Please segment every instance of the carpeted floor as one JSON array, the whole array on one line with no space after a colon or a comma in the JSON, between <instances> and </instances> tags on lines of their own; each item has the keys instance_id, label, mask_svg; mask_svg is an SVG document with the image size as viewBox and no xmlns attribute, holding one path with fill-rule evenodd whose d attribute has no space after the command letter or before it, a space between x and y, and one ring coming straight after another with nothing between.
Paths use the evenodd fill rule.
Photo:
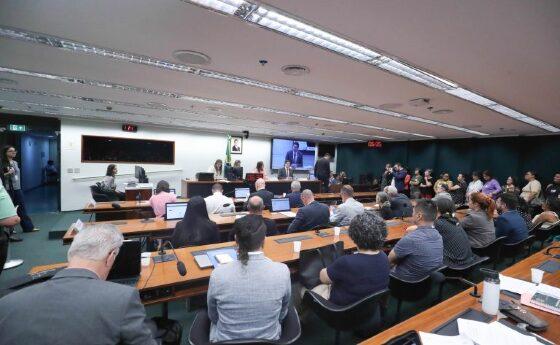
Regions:
<instances>
[{"instance_id":1,"label":"carpeted floor","mask_svg":"<svg viewBox=\"0 0 560 345\"><path fill-rule=\"evenodd\" d=\"M65 212L61 213L44 213L32 215L33 222L42 230L40 232L25 234L19 234L24 240L23 242L10 244L10 251L12 258L18 258L26 260L22 266L2 272L0 279L0 288L4 287L6 282L13 278L26 273L32 266L62 262L66 261L66 252L69 246L63 246L60 239L49 240L49 231L64 230L74 221L78 218L88 222L89 217L79 212ZM310 313L302 326L302 336L296 344L329 344L334 342L334 331L314 315ZM184 328L183 344L188 344L187 334L196 312L187 312L184 301L178 301L169 304L169 317L176 320L180 321ZM402 316L403 320L428 307L436 298L435 288L432 294L419 303L414 305L403 303ZM394 321L396 308L396 301L390 298L386 322L389 326ZM341 344L355 344L361 340L348 332L341 335ZM157 316L161 314L161 305L146 307L149 316ZM450 296L461 290L461 287L448 286L445 290L444 296ZM502 269L503 265L498 268Z\"/></svg>"}]
</instances>

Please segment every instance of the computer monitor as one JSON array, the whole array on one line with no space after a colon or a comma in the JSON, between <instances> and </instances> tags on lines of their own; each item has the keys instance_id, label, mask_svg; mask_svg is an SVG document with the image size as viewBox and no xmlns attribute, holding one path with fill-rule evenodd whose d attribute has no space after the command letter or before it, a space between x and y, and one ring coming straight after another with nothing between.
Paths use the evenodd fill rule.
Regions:
<instances>
[{"instance_id":1,"label":"computer monitor","mask_svg":"<svg viewBox=\"0 0 560 345\"><path fill-rule=\"evenodd\" d=\"M232 171L234 178L234 180L242 180L243 178L243 167L234 167L233 166Z\"/></svg>"},{"instance_id":2,"label":"computer monitor","mask_svg":"<svg viewBox=\"0 0 560 345\"><path fill-rule=\"evenodd\" d=\"M173 203L166 203L166 210L165 219L168 220L178 220L183 219L185 213L187 208L187 202L177 202Z\"/></svg>"},{"instance_id":3,"label":"computer monitor","mask_svg":"<svg viewBox=\"0 0 560 345\"><path fill-rule=\"evenodd\" d=\"M147 178L145 170L140 166L135 166L135 178L137 178L139 183L148 183L148 178Z\"/></svg>"},{"instance_id":4,"label":"computer monitor","mask_svg":"<svg viewBox=\"0 0 560 345\"><path fill-rule=\"evenodd\" d=\"M274 212L290 211L291 210L289 202L289 198L276 198L271 200L271 211Z\"/></svg>"},{"instance_id":5,"label":"computer monitor","mask_svg":"<svg viewBox=\"0 0 560 345\"><path fill-rule=\"evenodd\" d=\"M263 178L264 175L261 173L247 173L246 176L246 181L250 183L254 183L257 179L262 178Z\"/></svg>"},{"instance_id":6,"label":"computer monitor","mask_svg":"<svg viewBox=\"0 0 560 345\"><path fill-rule=\"evenodd\" d=\"M247 198L250 194L250 188L235 188L234 193L235 198L238 199L242 199Z\"/></svg>"},{"instance_id":7,"label":"computer monitor","mask_svg":"<svg viewBox=\"0 0 560 345\"><path fill-rule=\"evenodd\" d=\"M210 172L199 172L197 173L196 174L196 179L199 181L214 181L214 173Z\"/></svg>"},{"instance_id":8,"label":"computer monitor","mask_svg":"<svg viewBox=\"0 0 560 345\"><path fill-rule=\"evenodd\" d=\"M111 269L108 276L108 280L128 279L136 277L139 277L141 269L141 242L138 240L125 240L119 250L119 252Z\"/></svg>"},{"instance_id":9,"label":"computer monitor","mask_svg":"<svg viewBox=\"0 0 560 345\"><path fill-rule=\"evenodd\" d=\"M309 172L308 180L309 180L311 181L316 179L314 173L315 172Z\"/></svg>"}]
</instances>

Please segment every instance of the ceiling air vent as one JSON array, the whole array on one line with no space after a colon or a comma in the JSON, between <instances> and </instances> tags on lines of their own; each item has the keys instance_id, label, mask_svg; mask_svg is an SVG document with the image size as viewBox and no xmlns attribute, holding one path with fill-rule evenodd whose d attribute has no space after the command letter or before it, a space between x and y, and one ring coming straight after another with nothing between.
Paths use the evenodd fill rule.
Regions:
<instances>
[{"instance_id":1,"label":"ceiling air vent","mask_svg":"<svg viewBox=\"0 0 560 345\"><path fill-rule=\"evenodd\" d=\"M299 76L310 73L310 69L308 67L299 65L286 65L281 68L281 69L286 75L295 76Z\"/></svg>"}]
</instances>

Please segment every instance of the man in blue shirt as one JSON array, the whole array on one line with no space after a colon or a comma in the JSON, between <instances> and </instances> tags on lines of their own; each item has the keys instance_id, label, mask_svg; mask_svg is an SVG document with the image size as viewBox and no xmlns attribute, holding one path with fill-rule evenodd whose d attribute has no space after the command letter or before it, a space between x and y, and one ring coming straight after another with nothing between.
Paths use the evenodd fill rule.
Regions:
<instances>
[{"instance_id":1,"label":"man in blue shirt","mask_svg":"<svg viewBox=\"0 0 560 345\"><path fill-rule=\"evenodd\" d=\"M496 203L497 209L500 215L495 221L495 225L496 237L507 236L503 243L508 244L516 243L528 237L528 229L524 220L517 210L516 210L518 202L516 196L508 193L504 193L499 196Z\"/></svg>"},{"instance_id":2,"label":"man in blue shirt","mask_svg":"<svg viewBox=\"0 0 560 345\"><path fill-rule=\"evenodd\" d=\"M441 235L434 227L433 223L437 215L437 207L432 201L422 199L417 202L413 212L413 220L415 225L410 227L406 230L407 234L399 240L389 255L389 262L394 266L392 272L397 278L410 282L417 281L425 277L435 270L442 266L443 258L443 241Z\"/></svg>"}]
</instances>

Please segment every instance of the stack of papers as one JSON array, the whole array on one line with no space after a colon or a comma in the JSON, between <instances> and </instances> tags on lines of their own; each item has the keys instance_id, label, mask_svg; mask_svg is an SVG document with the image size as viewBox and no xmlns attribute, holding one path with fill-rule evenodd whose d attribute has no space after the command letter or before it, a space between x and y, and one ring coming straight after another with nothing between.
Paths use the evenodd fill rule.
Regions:
<instances>
[{"instance_id":1,"label":"stack of papers","mask_svg":"<svg viewBox=\"0 0 560 345\"><path fill-rule=\"evenodd\" d=\"M537 285L533 283L518 279L510 277L500 274L499 278L500 280L500 290L505 290L522 295L527 293L532 294L536 291Z\"/></svg>"},{"instance_id":2,"label":"stack of papers","mask_svg":"<svg viewBox=\"0 0 560 345\"><path fill-rule=\"evenodd\" d=\"M291 211L285 211L283 212L278 212L281 214L287 217L291 217L292 218L296 216L296 213Z\"/></svg>"},{"instance_id":3,"label":"stack of papers","mask_svg":"<svg viewBox=\"0 0 560 345\"><path fill-rule=\"evenodd\" d=\"M419 333L423 345L514 345L536 345L540 344L535 337L522 334L496 321L489 324L481 322L459 318L457 320L459 331L459 335L455 336L443 336L435 334L420 332Z\"/></svg>"}]
</instances>

